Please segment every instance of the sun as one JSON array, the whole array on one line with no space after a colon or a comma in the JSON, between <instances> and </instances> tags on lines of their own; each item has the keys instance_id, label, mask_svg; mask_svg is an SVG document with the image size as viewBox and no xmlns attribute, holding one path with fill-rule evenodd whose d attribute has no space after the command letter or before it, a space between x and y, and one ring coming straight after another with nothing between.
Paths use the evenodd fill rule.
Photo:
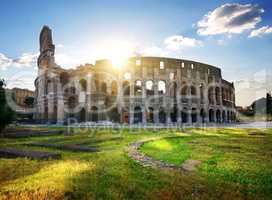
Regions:
<instances>
[{"instance_id":1,"label":"sun","mask_svg":"<svg viewBox=\"0 0 272 200\"><path fill-rule=\"evenodd\" d=\"M114 68L121 68L126 64L127 60L130 56L133 56L133 46L130 42L123 40L112 40L105 42L102 46L103 50L102 51L103 57L110 60Z\"/></svg>"}]
</instances>

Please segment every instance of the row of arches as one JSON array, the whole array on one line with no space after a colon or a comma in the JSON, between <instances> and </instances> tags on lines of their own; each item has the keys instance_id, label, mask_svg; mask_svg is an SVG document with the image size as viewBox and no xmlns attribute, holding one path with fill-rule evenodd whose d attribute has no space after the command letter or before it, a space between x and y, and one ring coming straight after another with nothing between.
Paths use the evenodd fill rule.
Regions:
<instances>
[{"instance_id":1,"label":"row of arches","mask_svg":"<svg viewBox=\"0 0 272 200\"><path fill-rule=\"evenodd\" d=\"M118 114L117 108L113 108L113 109L109 114L108 119L111 121L117 122L130 123L130 117L134 117L132 123L143 123L144 121L148 123L177 123L178 121L179 112L176 107L172 108L169 116L164 108L160 107L157 111L152 107L148 107L145 111L139 106L135 106L132 112L133 116L127 111L122 111L122 115ZM181 116L180 122L183 123L204 123L208 122L213 123L225 123L235 121L235 113L232 111L209 109L207 114L203 108L199 110L192 108L191 110L184 108L180 113L180 118ZM100 118L100 114L99 110L96 106L92 106L90 111L91 112L87 113L85 108L82 108L79 113L78 117L80 121L89 121L98 122ZM75 115L73 114L68 117L75 117ZM114 113L116 115L110 115Z\"/></svg>"}]
</instances>

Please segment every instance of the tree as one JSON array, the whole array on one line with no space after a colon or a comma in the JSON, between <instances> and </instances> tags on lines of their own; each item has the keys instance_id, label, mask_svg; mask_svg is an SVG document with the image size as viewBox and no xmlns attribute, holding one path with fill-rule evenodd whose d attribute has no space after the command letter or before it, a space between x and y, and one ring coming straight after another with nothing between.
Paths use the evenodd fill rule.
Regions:
<instances>
[{"instance_id":1,"label":"tree","mask_svg":"<svg viewBox=\"0 0 272 200\"><path fill-rule=\"evenodd\" d=\"M0 133L2 133L2 132L8 124L10 124L14 118L14 113L7 104L6 99L6 93L5 88L4 88L6 84L5 83L4 79L0 79L0 114Z\"/></svg>"},{"instance_id":2,"label":"tree","mask_svg":"<svg viewBox=\"0 0 272 200\"><path fill-rule=\"evenodd\" d=\"M24 99L24 104L31 108L33 108L34 104L34 97L28 96Z\"/></svg>"},{"instance_id":3,"label":"tree","mask_svg":"<svg viewBox=\"0 0 272 200\"><path fill-rule=\"evenodd\" d=\"M271 93L267 93L267 98L266 96L267 103L266 107L267 105L267 113L268 115L272 115L272 97Z\"/></svg>"}]
</instances>

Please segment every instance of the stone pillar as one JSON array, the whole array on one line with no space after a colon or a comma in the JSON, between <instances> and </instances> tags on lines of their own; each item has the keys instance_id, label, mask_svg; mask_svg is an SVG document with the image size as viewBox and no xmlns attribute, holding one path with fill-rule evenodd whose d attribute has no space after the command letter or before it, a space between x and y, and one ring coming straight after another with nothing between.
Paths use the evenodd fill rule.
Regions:
<instances>
[{"instance_id":1,"label":"stone pillar","mask_svg":"<svg viewBox=\"0 0 272 200\"><path fill-rule=\"evenodd\" d=\"M171 123L171 111L168 109L165 110L166 114L166 120L167 124Z\"/></svg>"},{"instance_id":2,"label":"stone pillar","mask_svg":"<svg viewBox=\"0 0 272 200\"><path fill-rule=\"evenodd\" d=\"M190 106L188 110L187 110L188 124L190 124L191 126L192 122L192 110Z\"/></svg>"},{"instance_id":3,"label":"stone pillar","mask_svg":"<svg viewBox=\"0 0 272 200\"><path fill-rule=\"evenodd\" d=\"M147 123L146 114L145 105L142 109L142 123L146 124Z\"/></svg>"},{"instance_id":4,"label":"stone pillar","mask_svg":"<svg viewBox=\"0 0 272 200\"><path fill-rule=\"evenodd\" d=\"M48 93L47 97L48 103L48 122L52 123L50 122L52 122L54 118L53 114L54 116L54 95L53 91L54 87L53 82L50 82L48 88Z\"/></svg>"},{"instance_id":5,"label":"stone pillar","mask_svg":"<svg viewBox=\"0 0 272 200\"><path fill-rule=\"evenodd\" d=\"M134 123L134 109L132 104L129 109L129 123L132 124Z\"/></svg>"},{"instance_id":6,"label":"stone pillar","mask_svg":"<svg viewBox=\"0 0 272 200\"><path fill-rule=\"evenodd\" d=\"M155 108L154 109L153 113L154 117L154 123L159 123L159 111L157 107Z\"/></svg>"}]
</instances>

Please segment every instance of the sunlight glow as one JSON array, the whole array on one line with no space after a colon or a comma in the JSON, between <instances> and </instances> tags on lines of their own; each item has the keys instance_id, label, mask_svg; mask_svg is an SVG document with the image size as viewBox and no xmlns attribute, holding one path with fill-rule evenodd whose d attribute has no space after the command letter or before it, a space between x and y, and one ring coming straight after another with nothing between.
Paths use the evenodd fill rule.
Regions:
<instances>
[{"instance_id":1,"label":"sunlight glow","mask_svg":"<svg viewBox=\"0 0 272 200\"><path fill-rule=\"evenodd\" d=\"M100 45L100 56L104 58L109 59L112 63L113 67L117 68L121 68L122 67L126 64L128 57L133 56L133 47L131 43L127 41L123 40L109 40Z\"/></svg>"}]
</instances>

